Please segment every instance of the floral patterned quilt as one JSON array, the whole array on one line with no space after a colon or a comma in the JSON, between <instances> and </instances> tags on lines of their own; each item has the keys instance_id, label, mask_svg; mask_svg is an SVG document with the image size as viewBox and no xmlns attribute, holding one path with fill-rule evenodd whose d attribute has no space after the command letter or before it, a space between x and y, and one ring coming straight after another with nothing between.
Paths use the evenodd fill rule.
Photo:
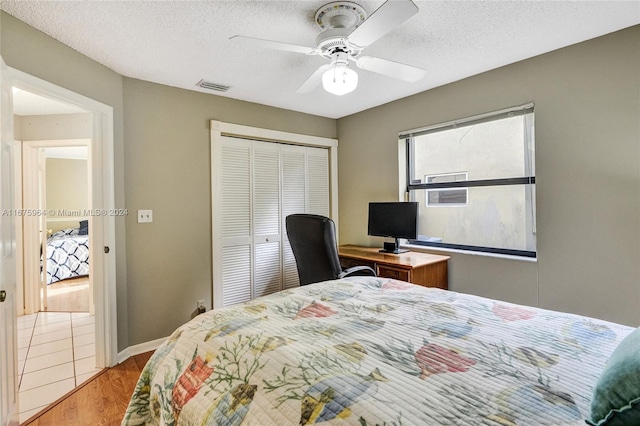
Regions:
<instances>
[{"instance_id":1,"label":"floral patterned quilt","mask_svg":"<svg viewBox=\"0 0 640 426\"><path fill-rule=\"evenodd\" d=\"M593 387L612 350L633 328L584 317L534 308L381 278L356 277L305 286L263 297L244 304L208 312L181 326L157 349L142 372L122 424L205 425L293 425L324 424L370 426L379 425L583 425L588 414Z\"/></svg>"}]
</instances>

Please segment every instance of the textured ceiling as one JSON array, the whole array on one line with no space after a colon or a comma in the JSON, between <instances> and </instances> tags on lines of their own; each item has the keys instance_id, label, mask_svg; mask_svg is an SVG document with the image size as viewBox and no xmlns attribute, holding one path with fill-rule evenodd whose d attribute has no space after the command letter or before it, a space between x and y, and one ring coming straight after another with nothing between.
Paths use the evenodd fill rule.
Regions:
<instances>
[{"instance_id":1,"label":"textured ceiling","mask_svg":"<svg viewBox=\"0 0 640 426\"><path fill-rule=\"evenodd\" d=\"M186 89L207 92L194 85L202 79L232 87L224 96L334 118L338 118L495 68L640 23L640 1L416 1L419 13L365 49L364 54L421 67L428 71L427 76L416 83L407 83L361 70L358 88L352 93L339 97L324 92L321 87L307 94L297 94L296 89L326 60L320 57L239 45L228 38L235 34L315 47L315 38L321 31L314 21L315 12L326 0L288 1L8 1L2 0L0 6L3 10L122 75ZM381 5L382 1L358 0L369 15Z\"/></svg>"}]
</instances>

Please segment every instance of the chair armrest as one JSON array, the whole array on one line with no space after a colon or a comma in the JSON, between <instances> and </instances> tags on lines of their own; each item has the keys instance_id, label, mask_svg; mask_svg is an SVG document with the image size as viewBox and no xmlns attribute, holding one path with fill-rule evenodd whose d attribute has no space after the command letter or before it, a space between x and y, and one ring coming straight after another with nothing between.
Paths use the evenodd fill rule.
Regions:
<instances>
[{"instance_id":1,"label":"chair armrest","mask_svg":"<svg viewBox=\"0 0 640 426\"><path fill-rule=\"evenodd\" d=\"M356 272L364 271L369 272L370 277L371 276L376 276L376 273L371 267L367 266L356 266L349 268L342 271L338 276L338 278L343 278L348 276Z\"/></svg>"}]
</instances>

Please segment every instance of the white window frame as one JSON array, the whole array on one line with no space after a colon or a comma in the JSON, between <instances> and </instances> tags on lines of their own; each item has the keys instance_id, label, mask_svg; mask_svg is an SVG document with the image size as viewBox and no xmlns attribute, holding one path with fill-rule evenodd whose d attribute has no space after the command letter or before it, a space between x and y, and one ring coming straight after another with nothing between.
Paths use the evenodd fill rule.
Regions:
<instances>
[{"instance_id":1,"label":"white window frame","mask_svg":"<svg viewBox=\"0 0 640 426\"><path fill-rule=\"evenodd\" d=\"M448 188L464 188L488 186L517 185L528 185L528 191L531 209L529 218L532 233L536 235L536 202L534 193L535 189L535 107L533 103L503 109L478 115L401 132L398 135L399 200L411 200L411 191L420 190L440 190ZM415 153L413 143L415 137L429 133L437 132L452 128L501 119L522 114L528 114L531 120L525 128L525 170L524 175L504 178L490 179L468 180L463 187L457 182L452 182L450 186L442 183L434 183L421 182L420 179L414 180L412 157ZM515 256L525 258L536 258L536 251L514 249L501 247L477 246L455 243L413 240L409 243L437 248Z\"/></svg>"}]
</instances>

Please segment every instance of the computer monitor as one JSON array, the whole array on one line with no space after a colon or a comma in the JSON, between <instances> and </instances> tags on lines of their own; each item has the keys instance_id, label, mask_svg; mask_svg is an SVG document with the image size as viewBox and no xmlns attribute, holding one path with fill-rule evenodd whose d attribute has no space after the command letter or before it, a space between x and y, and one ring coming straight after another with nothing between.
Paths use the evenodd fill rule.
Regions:
<instances>
[{"instance_id":1,"label":"computer monitor","mask_svg":"<svg viewBox=\"0 0 640 426\"><path fill-rule=\"evenodd\" d=\"M390 253L400 253L408 251L399 249L399 238L416 239L418 235L418 202L371 202L369 205L368 228L368 235L395 238L395 243L385 243L383 249L379 252Z\"/></svg>"}]
</instances>

